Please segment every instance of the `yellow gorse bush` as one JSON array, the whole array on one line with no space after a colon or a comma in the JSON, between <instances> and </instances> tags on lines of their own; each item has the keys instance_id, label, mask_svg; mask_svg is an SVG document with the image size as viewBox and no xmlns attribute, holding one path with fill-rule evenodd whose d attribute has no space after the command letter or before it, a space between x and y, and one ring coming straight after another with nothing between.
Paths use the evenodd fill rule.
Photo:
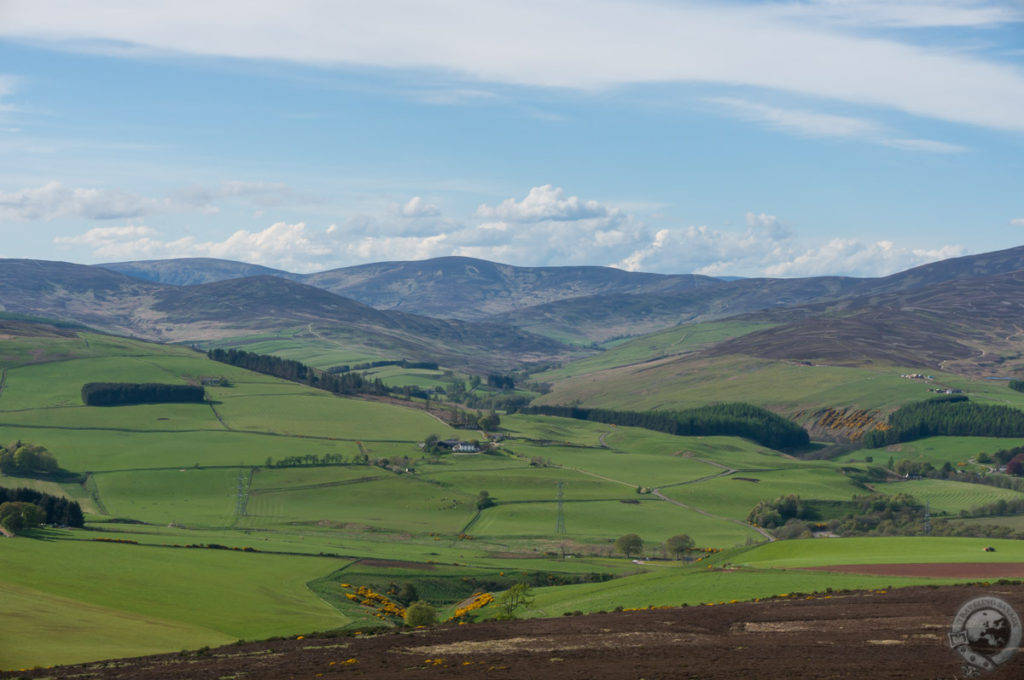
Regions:
<instances>
[{"instance_id":1,"label":"yellow gorse bush","mask_svg":"<svg viewBox=\"0 0 1024 680\"><path fill-rule=\"evenodd\" d=\"M482 608L494 602L495 598L490 592L477 593L472 600L463 607L457 608L452 616L447 621L452 621L462 619L475 610Z\"/></svg>"},{"instance_id":2,"label":"yellow gorse bush","mask_svg":"<svg viewBox=\"0 0 1024 680\"><path fill-rule=\"evenodd\" d=\"M355 587L349 584L341 584L342 588L356 591L344 593L346 598L374 610L374 616L383 619L395 618L402 619L405 613L405 608L383 595L365 586L359 586Z\"/></svg>"}]
</instances>

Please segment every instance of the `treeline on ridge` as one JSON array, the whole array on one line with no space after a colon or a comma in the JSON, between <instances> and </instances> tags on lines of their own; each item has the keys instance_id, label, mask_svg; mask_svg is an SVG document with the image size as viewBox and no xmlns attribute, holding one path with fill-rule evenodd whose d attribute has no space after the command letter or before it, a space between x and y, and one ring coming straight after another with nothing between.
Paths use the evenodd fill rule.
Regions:
<instances>
[{"instance_id":1,"label":"treeline on ridge","mask_svg":"<svg viewBox=\"0 0 1024 680\"><path fill-rule=\"evenodd\" d=\"M1024 411L1007 406L978 404L970 402L966 396L955 395L907 404L890 414L885 429L877 429L864 434L862 442L865 447L874 448L934 436L977 436L1000 437L1024 437Z\"/></svg>"},{"instance_id":2,"label":"treeline on ridge","mask_svg":"<svg viewBox=\"0 0 1024 680\"><path fill-rule=\"evenodd\" d=\"M338 394L367 394L384 395L390 391L379 379L369 380L359 373L349 372L337 374L315 369L295 360L284 359L280 357L247 352L243 350L214 348L208 351L208 357L212 360L253 371L296 382L302 382L315 387Z\"/></svg>"},{"instance_id":3,"label":"treeline on ridge","mask_svg":"<svg viewBox=\"0 0 1024 680\"><path fill-rule=\"evenodd\" d=\"M84 527L84 518L79 502L26 488L20 488L12 489L0 487L0 504L11 502L31 503L39 507L45 514L45 523L73 527Z\"/></svg>"},{"instance_id":4,"label":"treeline on ridge","mask_svg":"<svg viewBox=\"0 0 1024 680\"><path fill-rule=\"evenodd\" d=\"M83 385L81 394L84 404L90 406L111 406L154 403L202 403L205 398L205 390L201 386L152 383L117 383L96 382Z\"/></svg>"},{"instance_id":5,"label":"treeline on ridge","mask_svg":"<svg viewBox=\"0 0 1024 680\"><path fill-rule=\"evenodd\" d=\"M638 427L683 436L736 436L746 438L764 446L779 450L799 448L809 444L809 436L806 430L795 423L764 409L750 404L738 402L711 405L680 411L652 411L640 412L566 406L532 406L521 409L519 413L565 417L617 425Z\"/></svg>"}]
</instances>

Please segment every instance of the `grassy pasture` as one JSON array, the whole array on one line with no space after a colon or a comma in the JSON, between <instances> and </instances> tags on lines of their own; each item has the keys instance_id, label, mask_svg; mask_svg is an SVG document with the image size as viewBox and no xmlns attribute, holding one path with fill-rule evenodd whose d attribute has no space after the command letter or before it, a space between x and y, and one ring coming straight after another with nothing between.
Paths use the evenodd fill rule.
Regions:
<instances>
[{"instance_id":1,"label":"grassy pasture","mask_svg":"<svg viewBox=\"0 0 1024 680\"><path fill-rule=\"evenodd\" d=\"M85 540L66 540L84 537L82 531L52 531L47 533L53 540L13 539L0 544L5 584L40 591L46 595L73 600L81 605L115 609L126 615L170 622L185 630L213 631L213 640L263 637L335 628L346 624L348 620L308 591L304 583L341 566L336 559L311 557L256 554L216 550L194 550L102 543ZM36 617L36 625L58 631L61 627L61 609L55 610L51 616ZM181 647L176 640L155 641L140 650L157 646L168 652ZM48 657L39 659L37 663L52 663Z\"/></svg>"},{"instance_id":2,"label":"grassy pasture","mask_svg":"<svg viewBox=\"0 0 1024 680\"><path fill-rule=\"evenodd\" d=\"M566 502L563 507L566 537L573 540L611 545L615 538L626 533L636 533L652 545L680 533L689 534L700 546L730 546L763 538L753 530L722 519L714 518L650 497L645 497L640 503L630 504L617 501ZM470 528L470 534L495 542L506 540L544 537L556 540L557 503L551 502L502 504L484 511L479 520Z\"/></svg>"},{"instance_id":3,"label":"grassy pasture","mask_svg":"<svg viewBox=\"0 0 1024 680\"><path fill-rule=\"evenodd\" d=\"M183 468L179 470L153 470L101 473L93 477L101 499L111 516L134 519L152 523L172 523L190 526L231 526L235 516L236 494L240 472L247 483L249 469L201 469Z\"/></svg>"},{"instance_id":4,"label":"grassy pasture","mask_svg":"<svg viewBox=\"0 0 1024 680\"><path fill-rule=\"evenodd\" d=\"M240 348L250 352L274 355L298 361L318 368L325 369L339 365L364 363L394 357L387 357L371 353L363 349L347 347L342 344L333 342L327 338L308 335L308 326L293 330L295 335L287 336L280 334L243 336L202 343L204 347Z\"/></svg>"},{"instance_id":5,"label":"grassy pasture","mask_svg":"<svg viewBox=\"0 0 1024 680\"><path fill-rule=\"evenodd\" d=\"M226 424L232 429L254 431L271 431L283 434L324 436L347 439L390 440L417 442L434 432L443 438L460 436L459 432L450 428L423 411L363 400L340 398L321 391L310 390L306 393L276 396L223 397L223 402L215 407Z\"/></svg>"},{"instance_id":6,"label":"grassy pasture","mask_svg":"<svg viewBox=\"0 0 1024 680\"><path fill-rule=\"evenodd\" d=\"M545 382L553 382L612 368L637 364L668 355L684 353L730 338L742 336L755 331L773 327L773 324L755 324L742 322L726 321L678 326L625 341L609 343L604 352L578 360L562 367L537 374L536 379Z\"/></svg>"},{"instance_id":7,"label":"grassy pasture","mask_svg":"<svg viewBox=\"0 0 1024 680\"><path fill-rule=\"evenodd\" d=\"M173 467L262 465L268 456L278 458L289 455L341 453L350 458L359 451L354 442L305 439L221 431L190 431L140 432L113 430L96 431L88 429L54 429L0 426L0 441L19 439L43 444L55 454L62 467L76 471L101 471Z\"/></svg>"},{"instance_id":8,"label":"grassy pasture","mask_svg":"<svg viewBox=\"0 0 1024 680\"><path fill-rule=\"evenodd\" d=\"M878 492L891 494L902 493L910 494L923 503L928 503L933 514L941 513L956 514L963 510L968 510L1002 500L1013 501L1024 500L1024 494L1008 489L948 480L920 479L874 485Z\"/></svg>"},{"instance_id":9,"label":"grassy pasture","mask_svg":"<svg viewBox=\"0 0 1024 680\"><path fill-rule=\"evenodd\" d=\"M421 476L474 495L481 490L487 489L495 499L501 501L553 501L557 495L558 482L563 482L563 497L567 500L600 499L617 499L634 497L633 491L621 485L591 477L574 471L551 468L532 468L520 465L514 467L485 469L466 471L461 470L430 472Z\"/></svg>"},{"instance_id":10,"label":"grassy pasture","mask_svg":"<svg viewBox=\"0 0 1024 680\"><path fill-rule=\"evenodd\" d=\"M648 572L626 578L600 583L571 585L535 589L535 603L526 616L559 616L564 613L578 610L583 612L610 611L617 607L671 606L725 603L734 600L744 601L798 592L823 592L827 589L885 589L916 584L942 582L936 579L913 579L896 577L754 569L722 570L680 566L667 563L651 563Z\"/></svg>"},{"instance_id":11,"label":"grassy pasture","mask_svg":"<svg viewBox=\"0 0 1024 680\"><path fill-rule=\"evenodd\" d=\"M948 462L955 467L961 462L966 463L981 453L991 454L997 451L1024 445L1024 439L985 437L930 437L914 441L891 445L877 449L862 449L848 453L836 460L843 461L863 461L866 456L871 456L875 465L885 465L891 456L896 465L903 460L928 462L937 468ZM970 463L967 469L987 469L987 466L977 467Z\"/></svg>"},{"instance_id":12,"label":"grassy pasture","mask_svg":"<svg viewBox=\"0 0 1024 680\"><path fill-rule=\"evenodd\" d=\"M543 446L515 441L508 444L508 448L518 455L528 458L541 458L556 465L616 481L625 487L654 486L691 480L718 473L721 469L691 458L643 453L623 453L601 449L563 446Z\"/></svg>"},{"instance_id":13,"label":"grassy pasture","mask_svg":"<svg viewBox=\"0 0 1024 680\"><path fill-rule=\"evenodd\" d=\"M978 538L929 537L852 537L839 539L805 539L775 542L758 546L734 559L737 564L761 568L817 567L838 564L879 564L989 562L999 563L1024 561L1024 541ZM987 553L982 549L986 546L994 546L997 552Z\"/></svg>"},{"instance_id":14,"label":"grassy pasture","mask_svg":"<svg viewBox=\"0 0 1024 680\"><path fill-rule=\"evenodd\" d=\"M756 504L762 500L771 500L787 494L797 493L804 500L849 500L854 494L867 494L871 492L852 482L832 466L820 465L764 472L740 473L699 483L665 488L661 491L670 498L727 517L744 520ZM745 481L756 478L757 482Z\"/></svg>"},{"instance_id":15,"label":"grassy pasture","mask_svg":"<svg viewBox=\"0 0 1024 680\"><path fill-rule=\"evenodd\" d=\"M738 355L710 358L668 359L579 375L557 383L551 392L538 399L537 403L562 404L578 400L592 406L632 410L688 408L716 402L744 401L788 414L830 406L836 408L851 407L890 410L908 401L926 399L929 395L926 385L898 377L912 369L897 367L857 368L794 364ZM941 382L957 382L952 376L937 375ZM991 390L992 385L978 385L979 389Z\"/></svg>"},{"instance_id":16,"label":"grassy pasture","mask_svg":"<svg viewBox=\"0 0 1024 680\"><path fill-rule=\"evenodd\" d=\"M116 658L134 655L153 654L203 646L228 644L234 640L234 636L190 624L80 601L6 583L0 582L0 600L4 601L0 613L0 629L3 633L3 642L0 646L0 669L28 668L38 665L73 664L103 658ZM59 645L54 640L54 630L59 630Z\"/></svg>"},{"instance_id":17,"label":"grassy pasture","mask_svg":"<svg viewBox=\"0 0 1024 680\"><path fill-rule=\"evenodd\" d=\"M455 535L472 517L475 511L473 500L475 496L415 479L412 475L380 474L378 468L364 467L364 474L373 477L365 481L343 484L256 490L250 494L246 515L238 524L245 528L259 528L293 522L325 522L340 525L357 525L371 530L399 532L434 532Z\"/></svg>"},{"instance_id":18,"label":"grassy pasture","mask_svg":"<svg viewBox=\"0 0 1024 680\"><path fill-rule=\"evenodd\" d=\"M610 431L609 425L595 422L545 416L508 415L501 419L501 428L514 437L555 442L572 442L585 445L599 446L601 435Z\"/></svg>"}]
</instances>

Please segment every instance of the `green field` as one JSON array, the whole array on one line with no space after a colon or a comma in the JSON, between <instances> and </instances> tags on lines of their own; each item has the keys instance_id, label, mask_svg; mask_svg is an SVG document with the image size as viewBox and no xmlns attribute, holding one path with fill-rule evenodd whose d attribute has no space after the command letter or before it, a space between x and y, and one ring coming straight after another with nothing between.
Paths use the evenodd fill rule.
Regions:
<instances>
[{"instance_id":1,"label":"green field","mask_svg":"<svg viewBox=\"0 0 1024 680\"><path fill-rule=\"evenodd\" d=\"M537 374L536 379L545 382L553 382L576 376L613 368L638 364L662 357L686 353L717 342L772 327L772 324L759 324L729 321L678 326L629 340L608 343L607 349L599 354L573 362L566 366Z\"/></svg>"},{"instance_id":2,"label":"green field","mask_svg":"<svg viewBox=\"0 0 1024 680\"><path fill-rule=\"evenodd\" d=\"M830 565L983 562L1003 563L1012 562L1024 562L1024 541L994 539L930 537L870 537L872 538L808 539L776 542L759 546L737 557L736 563L745 566L763 568L821 567ZM983 549L992 545L997 551L986 553Z\"/></svg>"},{"instance_id":3,"label":"green field","mask_svg":"<svg viewBox=\"0 0 1024 680\"><path fill-rule=\"evenodd\" d=\"M1011 501L1024 501L1024 493L1002 488L945 480L922 479L874 485L878 492L891 494L900 493L910 494L923 503L928 503L933 514L955 514L1002 500Z\"/></svg>"},{"instance_id":4,"label":"green field","mask_svg":"<svg viewBox=\"0 0 1024 680\"><path fill-rule=\"evenodd\" d=\"M844 455L836 460L849 461L863 461L869 456L873 458L874 464L887 464L888 458L893 457L894 465L903 460L931 463L935 468L941 468L946 461L955 467L971 470L987 470L991 465L981 465L971 462L981 453L992 454L1000 450L1009 449L1024 445L1024 439L986 437L930 437L922 439L893 445L878 449L861 449Z\"/></svg>"},{"instance_id":5,"label":"green field","mask_svg":"<svg viewBox=\"0 0 1024 680\"><path fill-rule=\"evenodd\" d=\"M377 623L367 610L341 596L340 581L379 588L410 581L443 610L479 587L497 590L525 578L537 582L537 603L529 615L765 597L787 591L900 585L911 580L784 571L794 566L905 558L907 548L934 561L979 561L975 543L967 539L854 539L780 542L751 548L766 538L744 520L756 502L795 492L806 500L843 501L871 491L852 481L842 467L866 468L857 451L838 461L803 461L735 437L680 437L634 428L542 416L503 415L500 444L480 454L425 456L418 444L432 433L442 438L481 439L478 431L453 429L423 410L338 396L211 361L193 350L84 333L80 337L0 342L0 365L8 374L0 400L0 442L22 440L44 445L83 483L0 476L0 486L25 486L79 500L88 516L85 529L41 529L33 536L0 540L0 593L7 605L0 614L0 638L16 644L0 646L0 669L80 661ZM863 395L881 386L880 401L897 403L916 387L880 371L754 364L750 370L708 392L708 381L691 376L676 386L683 402L754 391L792 405L827 395ZM207 388L208 403L89 408L80 403L81 384L91 381L196 383L202 376L225 376L230 386ZM1021 495L989 486L923 480L878 486L881 492L910 491L940 514ZM690 567L663 559L637 563L613 552L614 539L628 532L642 536L645 557L665 558L664 539L686 532L703 548L725 549ZM687 350L744 328L726 324L663 333L643 346L624 343L592 360ZM887 455L958 461L1003 446L1004 440L934 440L911 443ZM299 359L316 365L358 362L372 358L309 345ZM285 458L341 456L344 464L278 467ZM389 381L440 377L387 366L378 372ZM286 347L288 338L265 338L244 348L254 352ZM996 559L1021 560L1018 547L1000 544ZM49 631L61 631L61 647L40 643ZM478 512L477 497L485 489L495 504ZM540 583L592 581L544 588ZM812 385L812 397L794 397Z\"/></svg>"},{"instance_id":6,"label":"green field","mask_svg":"<svg viewBox=\"0 0 1024 680\"><path fill-rule=\"evenodd\" d=\"M933 396L928 389L937 385L959 388L979 402L1002 403L1024 408L1024 394L1010 391L1004 382L970 378L937 372L929 383L901 378L901 374L917 372L913 367L877 366L862 368L798 364L738 355L728 355L714 358L688 357L659 359L646 363L576 373L556 383L552 391L535 401L541 404L585 403L589 406L630 410L690 408L716 402L748 402L788 415L829 407L836 408L875 409L888 412L907 402L923 400ZM571 372L575 363L563 370Z\"/></svg>"}]
</instances>

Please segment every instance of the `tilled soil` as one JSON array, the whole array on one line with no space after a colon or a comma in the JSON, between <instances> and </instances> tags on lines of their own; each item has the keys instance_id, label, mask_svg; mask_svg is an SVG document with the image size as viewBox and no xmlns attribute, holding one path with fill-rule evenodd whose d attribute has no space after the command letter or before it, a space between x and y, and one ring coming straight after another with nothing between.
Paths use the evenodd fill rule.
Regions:
<instances>
[{"instance_id":1,"label":"tilled soil","mask_svg":"<svg viewBox=\"0 0 1024 680\"><path fill-rule=\"evenodd\" d=\"M0 673L0 677L159 680L183 678L207 679L370 678L538 678L581 679L754 678L761 680L800 678L965 678L963 660L952 650L946 637L962 604L981 596L1001 597L1019 613L1024 613L1024 585L990 586L917 587L894 590L780 599L764 602L676 608L440 627L367 636L313 637L237 644L206 651L153 656L17 673ZM995 679L1024 678L1024 653L980 676Z\"/></svg>"}]
</instances>

